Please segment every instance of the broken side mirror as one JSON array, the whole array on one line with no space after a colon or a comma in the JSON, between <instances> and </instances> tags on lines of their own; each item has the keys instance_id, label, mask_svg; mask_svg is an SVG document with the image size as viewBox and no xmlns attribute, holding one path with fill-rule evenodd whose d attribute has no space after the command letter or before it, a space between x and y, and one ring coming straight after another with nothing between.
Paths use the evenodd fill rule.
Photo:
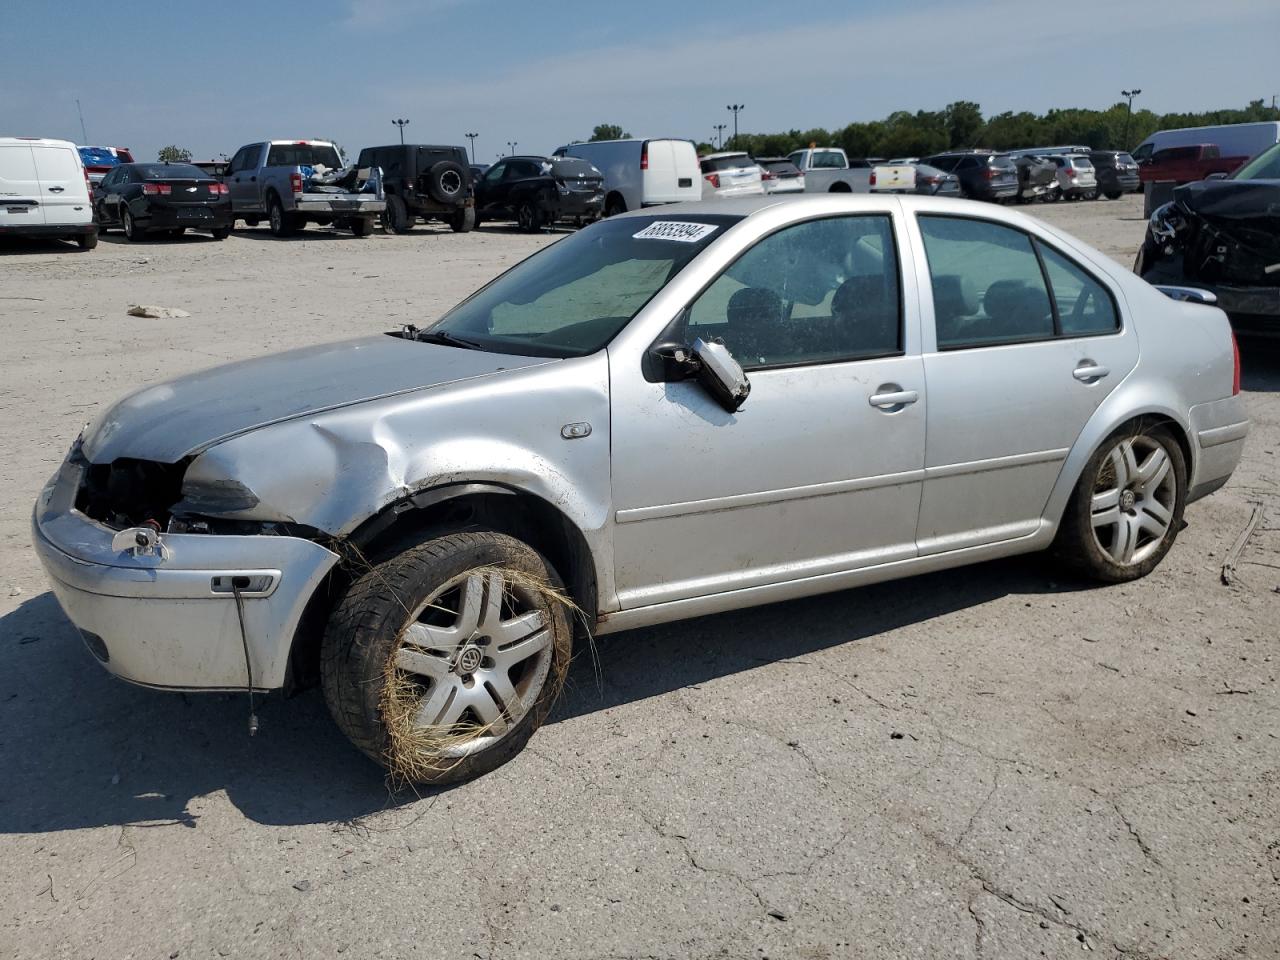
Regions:
<instances>
[{"instance_id":1,"label":"broken side mirror","mask_svg":"<svg viewBox=\"0 0 1280 960\"><path fill-rule=\"evenodd\" d=\"M690 347L686 344L674 341L663 341L652 345L646 357L646 378L652 382L680 382L696 377L699 365Z\"/></svg>"},{"instance_id":2,"label":"broken side mirror","mask_svg":"<svg viewBox=\"0 0 1280 960\"><path fill-rule=\"evenodd\" d=\"M1205 177L1206 181L1226 180L1228 178L1228 174L1224 172L1214 172Z\"/></svg>"},{"instance_id":3,"label":"broken side mirror","mask_svg":"<svg viewBox=\"0 0 1280 960\"><path fill-rule=\"evenodd\" d=\"M697 381L729 412L735 412L743 405L750 393L751 385L741 366L720 339L708 342L698 338L692 346L692 353L698 364Z\"/></svg>"}]
</instances>

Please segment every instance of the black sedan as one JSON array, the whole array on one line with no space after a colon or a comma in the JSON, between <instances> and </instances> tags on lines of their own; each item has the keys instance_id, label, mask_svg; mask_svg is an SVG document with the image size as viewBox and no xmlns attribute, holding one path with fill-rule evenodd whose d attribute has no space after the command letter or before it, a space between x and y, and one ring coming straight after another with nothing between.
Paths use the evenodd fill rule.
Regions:
<instances>
[{"instance_id":1,"label":"black sedan","mask_svg":"<svg viewBox=\"0 0 1280 960\"><path fill-rule=\"evenodd\" d=\"M570 157L517 156L503 158L489 168L475 183L476 225L483 221L515 220L523 232L537 232L544 226L564 220L572 220L580 225L598 219L602 213L604 200L603 175L586 160Z\"/></svg>"},{"instance_id":2,"label":"black sedan","mask_svg":"<svg viewBox=\"0 0 1280 960\"><path fill-rule=\"evenodd\" d=\"M149 234L178 237L188 228L209 231L216 240L223 240L230 234L233 222L228 187L195 165L184 163L130 163L117 165L93 190L94 213L102 233L119 226L130 241L140 240Z\"/></svg>"}]
</instances>

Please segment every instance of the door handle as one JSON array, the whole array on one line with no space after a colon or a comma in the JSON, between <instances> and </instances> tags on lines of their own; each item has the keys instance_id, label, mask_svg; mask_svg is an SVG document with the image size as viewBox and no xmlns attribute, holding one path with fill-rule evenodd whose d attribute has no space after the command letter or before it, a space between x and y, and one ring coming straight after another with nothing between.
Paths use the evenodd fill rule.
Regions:
<instances>
[{"instance_id":1,"label":"door handle","mask_svg":"<svg viewBox=\"0 0 1280 960\"><path fill-rule=\"evenodd\" d=\"M870 405L880 409L895 410L918 401L919 397L918 391L912 390L904 390L894 385L886 385L881 387L881 391L871 395L868 399Z\"/></svg>"},{"instance_id":2,"label":"door handle","mask_svg":"<svg viewBox=\"0 0 1280 960\"><path fill-rule=\"evenodd\" d=\"M64 192L64 188L60 186L52 186L54 187L49 187L49 191L53 193L59 193Z\"/></svg>"},{"instance_id":3,"label":"door handle","mask_svg":"<svg viewBox=\"0 0 1280 960\"><path fill-rule=\"evenodd\" d=\"M1078 380L1087 384L1092 384L1108 376L1110 372L1109 368L1089 360L1083 360L1073 371L1073 376Z\"/></svg>"}]
</instances>

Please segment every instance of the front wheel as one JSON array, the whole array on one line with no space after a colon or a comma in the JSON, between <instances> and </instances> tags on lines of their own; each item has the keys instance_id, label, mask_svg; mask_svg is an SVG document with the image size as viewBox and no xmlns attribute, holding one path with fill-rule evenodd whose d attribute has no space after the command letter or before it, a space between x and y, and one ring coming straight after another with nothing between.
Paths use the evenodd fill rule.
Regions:
<instances>
[{"instance_id":1,"label":"front wheel","mask_svg":"<svg viewBox=\"0 0 1280 960\"><path fill-rule=\"evenodd\" d=\"M464 780L493 770L517 754L540 725L562 687L570 659L572 639L568 602L557 574L535 550L514 538L493 532L469 531L430 538L376 565L354 581L334 609L323 639L321 673L325 698L337 724L359 749L385 766L394 780L438 784Z\"/></svg>"},{"instance_id":2,"label":"front wheel","mask_svg":"<svg viewBox=\"0 0 1280 960\"><path fill-rule=\"evenodd\" d=\"M1166 427L1136 424L1114 433L1090 458L1068 504L1055 545L1056 552L1070 566L1093 579L1114 583L1137 579L1151 572L1171 549L1182 523L1186 495L1187 467L1181 446Z\"/></svg>"},{"instance_id":3,"label":"front wheel","mask_svg":"<svg viewBox=\"0 0 1280 960\"><path fill-rule=\"evenodd\" d=\"M1107 191L1104 196L1109 200L1115 200L1119 199L1122 195L1122 191Z\"/></svg>"},{"instance_id":4,"label":"front wheel","mask_svg":"<svg viewBox=\"0 0 1280 960\"><path fill-rule=\"evenodd\" d=\"M407 206L401 197L393 194L386 197L386 206L383 216L384 229L391 233L402 234L409 232L413 225L413 219L409 214Z\"/></svg>"}]
</instances>

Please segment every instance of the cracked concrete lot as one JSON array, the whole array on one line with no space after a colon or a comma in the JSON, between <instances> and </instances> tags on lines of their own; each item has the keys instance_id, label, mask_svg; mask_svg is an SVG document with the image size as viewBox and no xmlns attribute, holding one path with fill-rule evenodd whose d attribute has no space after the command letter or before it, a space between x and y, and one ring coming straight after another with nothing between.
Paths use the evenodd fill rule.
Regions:
<instances>
[{"instance_id":1,"label":"cracked concrete lot","mask_svg":"<svg viewBox=\"0 0 1280 960\"><path fill-rule=\"evenodd\" d=\"M492 228L462 236L421 226L413 235L357 239L313 229L296 241L273 242L262 228L223 241L127 244L113 236L87 255L42 244L0 247L0 305L5 341L0 376L0 769L0 957L812 958L1269 957L1280 955L1280 706L1277 695L1280 564L1280 352L1245 342L1245 388L1254 427L1241 468L1225 491L1192 506L1176 548L1148 580L1102 590L1066 579L1042 558L1028 557L606 638L576 661L561 707L521 756L491 776L446 792L389 796L379 773L335 732L317 690L262 706L260 734L249 739L243 697L162 694L113 681L92 661L48 592L29 545L28 516L35 495L85 420L133 386L219 362L431 317L554 235L532 238ZM1034 209L1130 265L1144 227L1138 199L1059 205ZM1226 587L1219 579L1224 557L1248 521L1254 500L1267 510ZM189 310L183 320L126 317L131 302Z\"/></svg>"}]
</instances>

